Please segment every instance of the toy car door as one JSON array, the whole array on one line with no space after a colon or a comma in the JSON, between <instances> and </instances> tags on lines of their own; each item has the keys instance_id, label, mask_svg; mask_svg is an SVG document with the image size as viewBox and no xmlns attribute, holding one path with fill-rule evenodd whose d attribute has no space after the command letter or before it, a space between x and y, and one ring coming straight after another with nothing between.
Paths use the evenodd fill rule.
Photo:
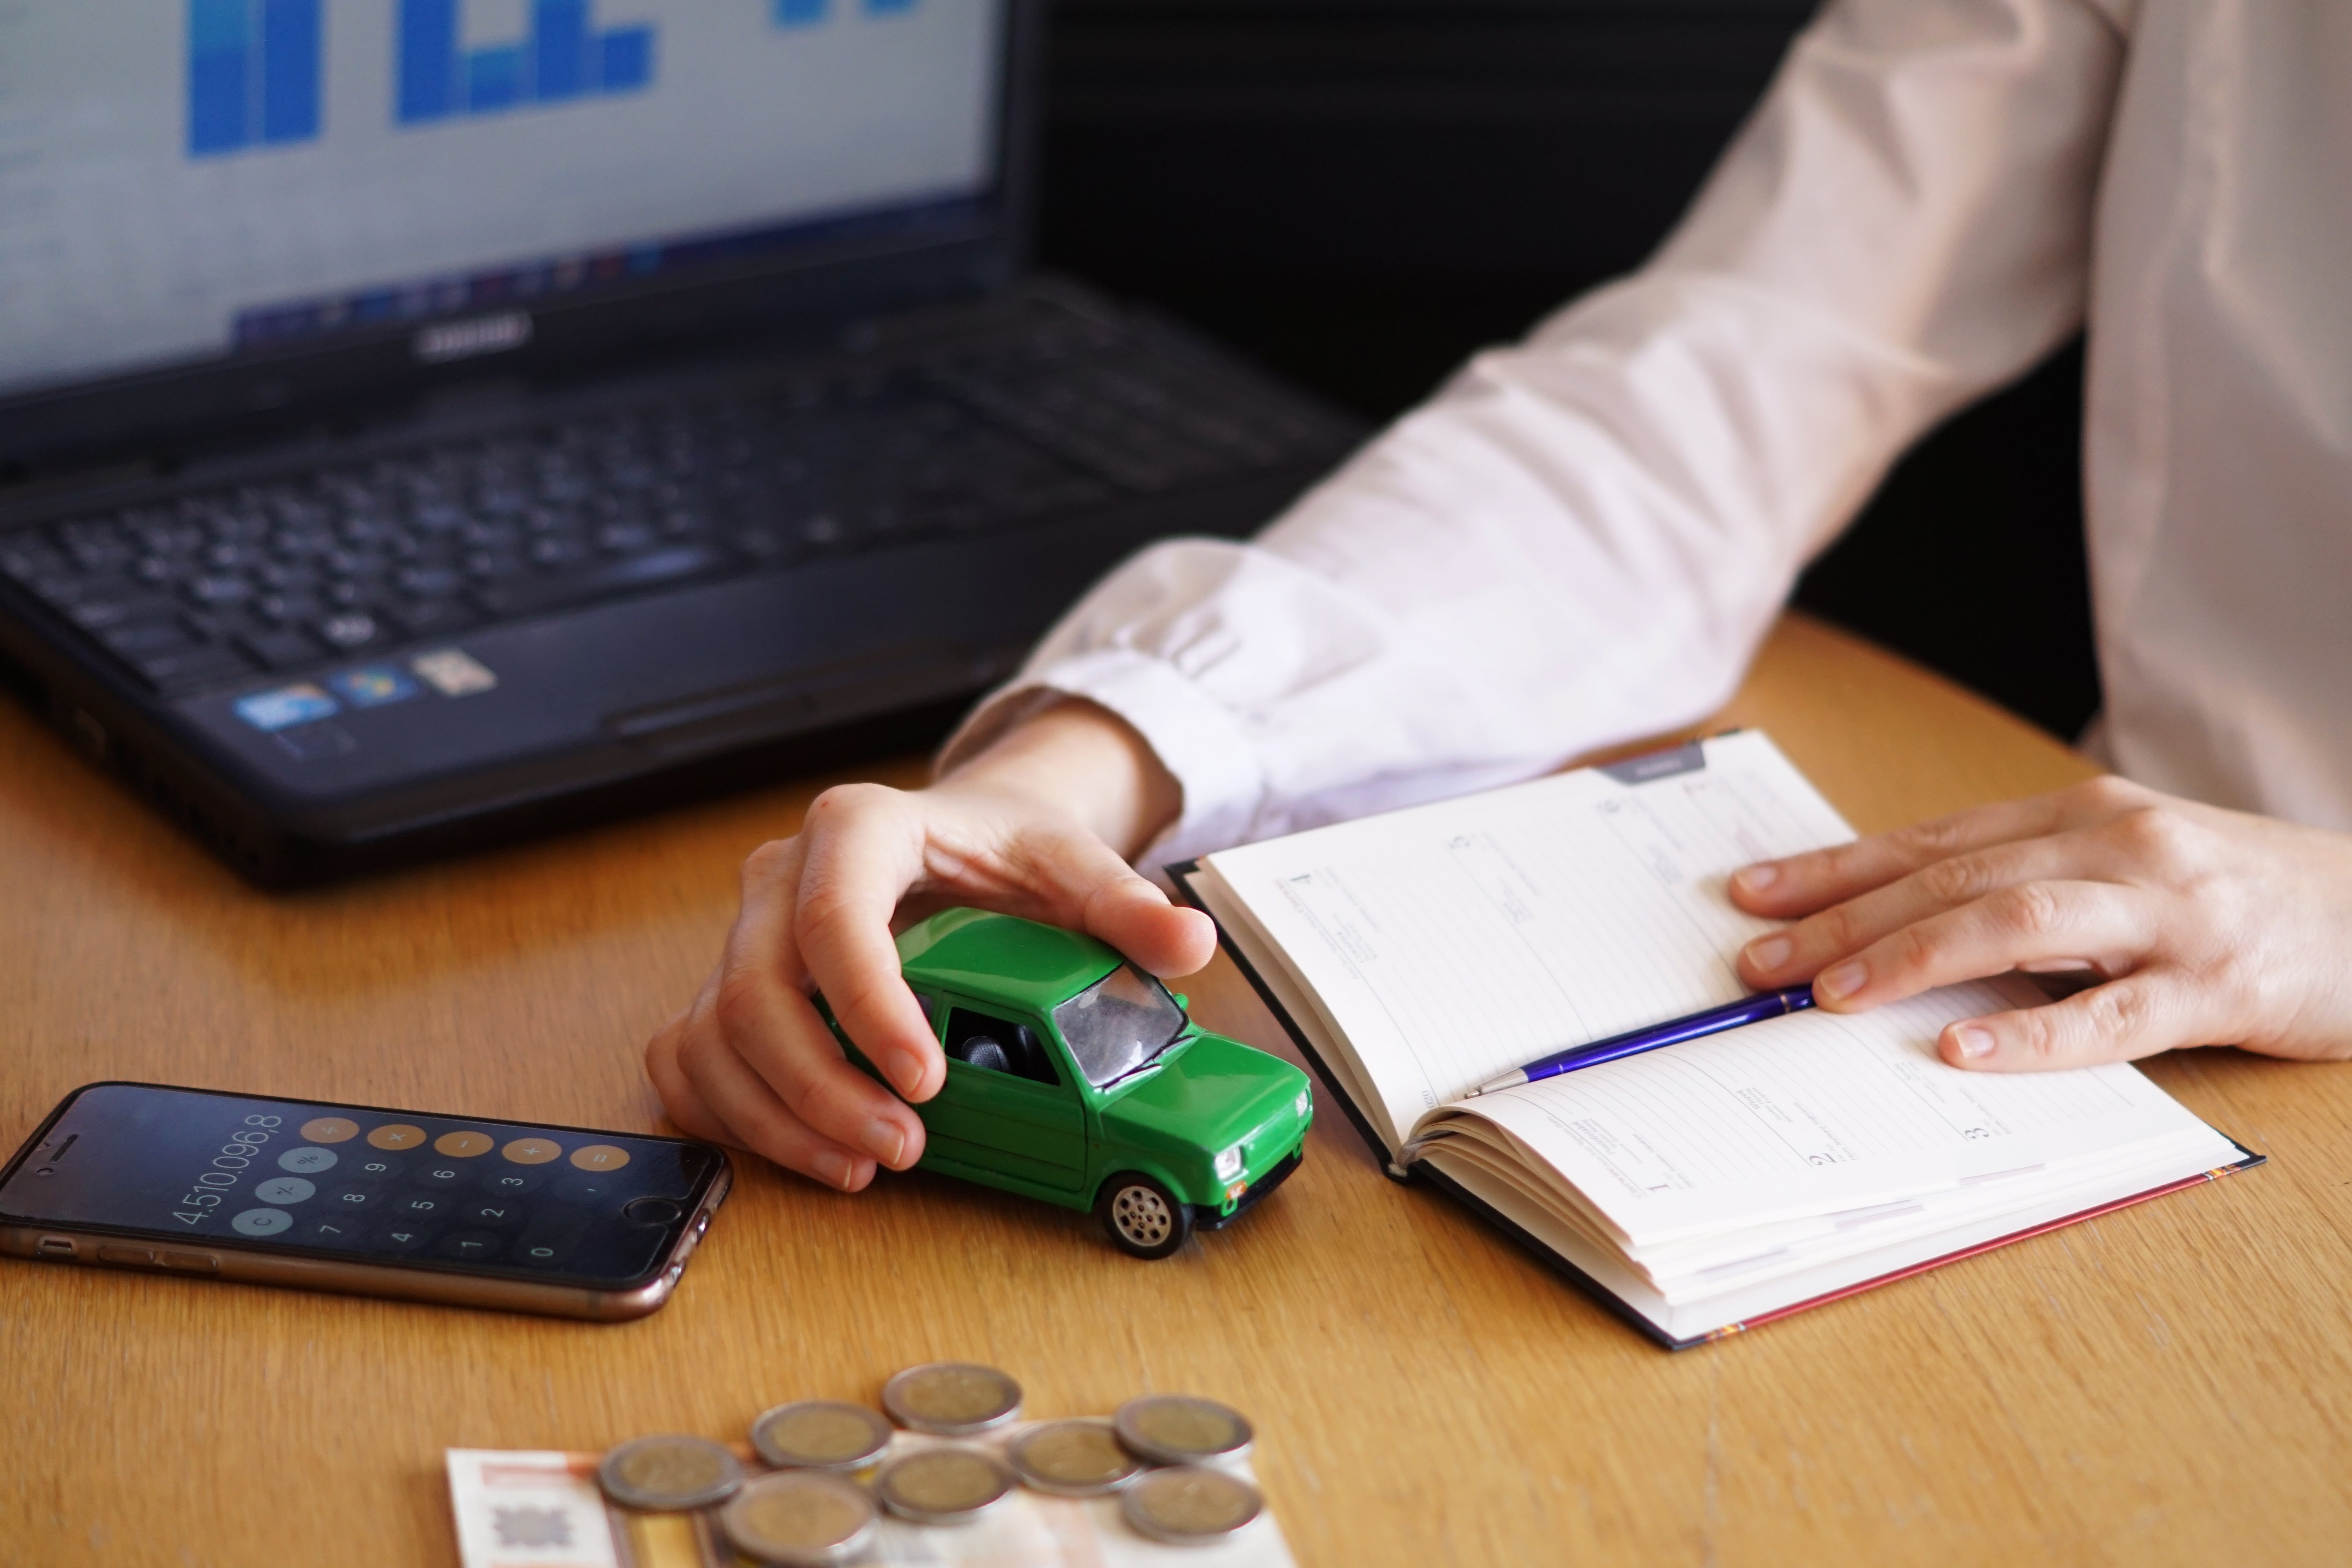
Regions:
<instances>
[{"instance_id":1,"label":"toy car door","mask_svg":"<svg viewBox=\"0 0 2352 1568\"><path fill-rule=\"evenodd\" d=\"M1069 1069L1036 1021L961 1004L942 997L948 1014L942 1041L948 1059L946 1085L933 1100L919 1108L935 1150L943 1159L1062 1192L1077 1194L1087 1176L1087 1131L1083 1106Z\"/></svg>"}]
</instances>

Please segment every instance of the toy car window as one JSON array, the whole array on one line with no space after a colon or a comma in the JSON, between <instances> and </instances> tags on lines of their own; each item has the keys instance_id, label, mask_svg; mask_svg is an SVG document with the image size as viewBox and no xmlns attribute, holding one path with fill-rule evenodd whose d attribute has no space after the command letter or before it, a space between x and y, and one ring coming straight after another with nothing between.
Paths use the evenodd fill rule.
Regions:
<instances>
[{"instance_id":1,"label":"toy car window","mask_svg":"<svg viewBox=\"0 0 2352 1568\"><path fill-rule=\"evenodd\" d=\"M957 1006L950 1010L945 1045L949 1057L968 1066L1008 1074L1049 1086L1061 1082L1050 1055L1034 1029L1022 1023Z\"/></svg>"},{"instance_id":2,"label":"toy car window","mask_svg":"<svg viewBox=\"0 0 2352 1568\"><path fill-rule=\"evenodd\" d=\"M1094 1086L1100 1088L1145 1066L1181 1033L1187 1022L1184 1013L1158 982L1129 965L1122 965L1094 985L1055 1008L1054 1018L1083 1073Z\"/></svg>"}]
</instances>

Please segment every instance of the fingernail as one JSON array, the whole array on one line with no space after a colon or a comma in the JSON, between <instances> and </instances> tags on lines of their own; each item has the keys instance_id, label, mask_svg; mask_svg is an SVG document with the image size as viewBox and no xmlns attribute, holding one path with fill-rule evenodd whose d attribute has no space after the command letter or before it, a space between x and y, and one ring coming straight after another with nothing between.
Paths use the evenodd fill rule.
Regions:
<instances>
[{"instance_id":1,"label":"fingernail","mask_svg":"<svg viewBox=\"0 0 2352 1568\"><path fill-rule=\"evenodd\" d=\"M820 1179L838 1189L847 1189L855 1170L853 1162L847 1155L836 1151L827 1150L817 1152L812 1162Z\"/></svg>"},{"instance_id":2,"label":"fingernail","mask_svg":"<svg viewBox=\"0 0 2352 1568\"><path fill-rule=\"evenodd\" d=\"M1768 863L1750 866L1734 872L1733 879L1743 891L1759 892L1769 888L1780 879L1780 871L1776 866Z\"/></svg>"},{"instance_id":3,"label":"fingernail","mask_svg":"<svg viewBox=\"0 0 2352 1568\"><path fill-rule=\"evenodd\" d=\"M1964 1058L1974 1059L1990 1056L1995 1048L1995 1040L1990 1031L1979 1026L1969 1026L1958 1028L1955 1037L1960 1055Z\"/></svg>"},{"instance_id":4,"label":"fingernail","mask_svg":"<svg viewBox=\"0 0 2352 1568\"><path fill-rule=\"evenodd\" d=\"M912 1051L891 1052L890 1080L902 1095L911 1095L919 1085L924 1072L924 1063L921 1058Z\"/></svg>"},{"instance_id":5,"label":"fingernail","mask_svg":"<svg viewBox=\"0 0 2352 1568\"><path fill-rule=\"evenodd\" d=\"M897 1169L903 1155L905 1144L904 1133L895 1123L878 1118L866 1123L860 1135L860 1141L865 1148L885 1165Z\"/></svg>"},{"instance_id":6,"label":"fingernail","mask_svg":"<svg viewBox=\"0 0 2352 1568\"><path fill-rule=\"evenodd\" d=\"M1822 995L1832 1000L1842 999L1853 994L1863 987L1868 977L1867 966L1858 960L1836 966L1819 976L1815 983L1816 990Z\"/></svg>"},{"instance_id":7,"label":"fingernail","mask_svg":"<svg viewBox=\"0 0 2352 1568\"><path fill-rule=\"evenodd\" d=\"M1785 936L1775 935L1759 939L1749 944L1746 953L1752 966L1764 970L1777 970L1788 961L1793 951L1793 942Z\"/></svg>"}]
</instances>

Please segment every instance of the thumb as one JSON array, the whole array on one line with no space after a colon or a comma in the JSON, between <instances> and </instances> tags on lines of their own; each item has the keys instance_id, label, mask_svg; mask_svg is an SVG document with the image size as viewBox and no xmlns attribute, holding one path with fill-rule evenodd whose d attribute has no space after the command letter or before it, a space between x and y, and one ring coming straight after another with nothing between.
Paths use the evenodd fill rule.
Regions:
<instances>
[{"instance_id":1,"label":"thumb","mask_svg":"<svg viewBox=\"0 0 2352 1568\"><path fill-rule=\"evenodd\" d=\"M1164 977L1189 974L1205 966L1214 955L1216 937L1213 922L1202 912L1175 906L1159 887L1143 878L1098 838L1079 829L1058 829L1043 834L1032 846L1031 868L1036 888L1053 910L1050 919L1100 939L1154 974Z\"/></svg>"}]
</instances>

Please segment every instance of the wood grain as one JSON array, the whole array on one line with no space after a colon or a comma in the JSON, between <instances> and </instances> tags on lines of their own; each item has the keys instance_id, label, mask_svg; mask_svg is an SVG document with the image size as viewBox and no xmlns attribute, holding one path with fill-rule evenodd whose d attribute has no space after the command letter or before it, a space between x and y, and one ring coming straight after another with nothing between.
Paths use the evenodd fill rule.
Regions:
<instances>
[{"instance_id":1,"label":"wood grain","mask_svg":"<svg viewBox=\"0 0 2352 1568\"><path fill-rule=\"evenodd\" d=\"M1190 1389L1230 1399L1258 1420L1260 1470L1303 1563L2341 1563L2351 1541L2352 1067L2298 1067L2209 1050L2156 1065L2167 1089L2273 1161L2271 1166L1677 1357L1657 1352L1440 1198L1388 1184L1339 1116L1323 1119L1299 1177L1248 1222L1155 1266L1114 1255L1079 1216L916 1175L850 1199L751 1166L670 1308L639 1325L595 1327L18 1262L0 1263L1 1558L18 1563L446 1564L455 1557L437 1462L446 1446L595 1448L656 1428L739 1437L758 1410L790 1396L870 1398L898 1366L952 1354L1013 1369L1037 1414L1102 1412L1140 1390ZM730 920L743 851L793 827L821 779L373 883L289 898L251 892L96 774L15 707L0 710L0 1133L10 1144L76 1084L120 1077L627 1129L655 1125L640 1042L697 984ZM1778 630L1725 721L1764 727L1864 830L2082 777L2081 760L1979 701L1818 625L1793 618ZM1211 1025L1285 1051L1280 1034L1223 962L1185 985ZM906 759L867 775L911 784L923 770Z\"/></svg>"}]
</instances>

